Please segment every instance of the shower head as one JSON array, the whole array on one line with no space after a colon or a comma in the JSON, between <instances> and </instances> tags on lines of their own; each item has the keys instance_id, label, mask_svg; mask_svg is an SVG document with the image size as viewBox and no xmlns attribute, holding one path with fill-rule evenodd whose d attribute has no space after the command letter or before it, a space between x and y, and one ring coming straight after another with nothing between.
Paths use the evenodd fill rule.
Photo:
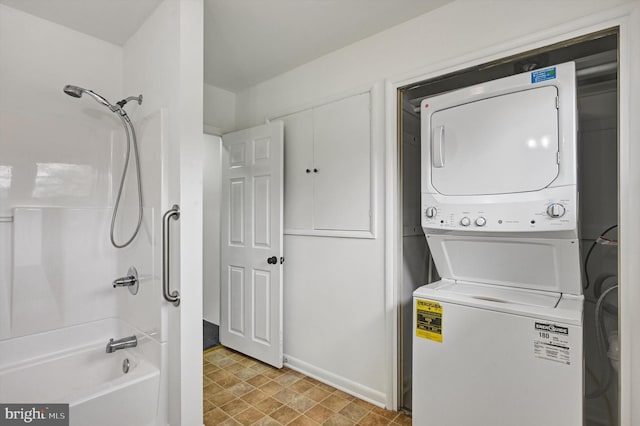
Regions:
<instances>
[{"instance_id":1,"label":"shower head","mask_svg":"<svg viewBox=\"0 0 640 426\"><path fill-rule=\"evenodd\" d=\"M71 85L65 85L63 91L68 95L76 98L80 98L85 93L93 98L98 102L109 108L113 112L120 110L120 107L112 105L106 99L100 95L88 89L85 89L77 86Z\"/></svg>"},{"instance_id":2,"label":"shower head","mask_svg":"<svg viewBox=\"0 0 640 426\"><path fill-rule=\"evenodd\" d=\"M84 89L81 88L77 86L70 85L66 85L63 90L67 95L77 98L80 98Z\"/></svg>"}]
</instances>

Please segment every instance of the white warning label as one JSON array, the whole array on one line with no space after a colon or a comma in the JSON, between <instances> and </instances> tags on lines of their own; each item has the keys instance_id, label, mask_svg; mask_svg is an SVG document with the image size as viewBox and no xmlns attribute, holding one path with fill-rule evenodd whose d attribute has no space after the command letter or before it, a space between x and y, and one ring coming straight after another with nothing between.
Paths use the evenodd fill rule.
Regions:
<instances>
[{"instance_id":1,"label":"white warning label","mask_svg":"<svg viewBox=\"0 0 640 426\"><path fill-rule=\"evenodd\" d=\"M533 343L534 343L534 356L538 358L545 359L569 365L571 364L569 333L568 327L561 326L556 324L535 322L535 327Z\"/></svg>"}]
</instances>

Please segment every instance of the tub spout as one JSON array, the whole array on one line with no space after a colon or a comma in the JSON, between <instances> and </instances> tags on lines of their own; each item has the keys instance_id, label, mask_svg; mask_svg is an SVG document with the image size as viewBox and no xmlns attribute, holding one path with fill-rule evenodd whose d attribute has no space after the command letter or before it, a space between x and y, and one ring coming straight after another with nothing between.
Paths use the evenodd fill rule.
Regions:
<instances>
[{"instance_id":1,"label":"tub spout","mask_svg":"<svg viewBox=\"0 0 640 426\"><path fill-rule=\"evenodd\" d=\"M135 335L134 335L120 339L116 340L115 341L112 337L106 346L106 353L112 353L122 349L129 348L137 346L137 339Z\"/></svg>"}]
</instances>

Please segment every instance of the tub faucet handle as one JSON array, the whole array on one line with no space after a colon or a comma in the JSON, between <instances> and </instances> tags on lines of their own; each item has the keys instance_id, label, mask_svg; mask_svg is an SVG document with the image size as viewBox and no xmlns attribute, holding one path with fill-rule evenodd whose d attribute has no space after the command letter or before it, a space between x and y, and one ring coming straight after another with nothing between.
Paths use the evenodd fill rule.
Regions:
<instances>
[{"instance_id":1,"label":"tub faucet handle","mask_svg":"<svg viewBox=\"0 0 640 426\"><path fill-rule=\"evenodd\" d=\"M139 280L137 271L135 267L132 266L128 269L127 276L118 278L114 280L112 284L113 288L122 287L128 287L131 294L136 295L138 291L139 287Z\"/></svg>"}]
</instances>

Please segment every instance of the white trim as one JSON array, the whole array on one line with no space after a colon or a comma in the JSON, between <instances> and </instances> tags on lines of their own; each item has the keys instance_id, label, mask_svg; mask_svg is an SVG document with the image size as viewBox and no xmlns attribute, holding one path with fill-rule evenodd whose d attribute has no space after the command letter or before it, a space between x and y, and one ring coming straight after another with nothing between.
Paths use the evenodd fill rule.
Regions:
<instances>
[{"instance_id":1,"label":"white trim","mask_svg":"<svg viewBox=\"0 0 640 426\"><path fill-rule=\"evenodd\" d=\"M591 15L548 29L543 32L491 46L475 52L443 61L409 72L405 72L391 76L388 80L397 88L412 84L482 64L560 42L620 25L622 18L629 15L634 8L635 4L626 4L606 11L601 11Z\"/></svg>"},{"instance_id":2,"label":"white trim","mask_svg":"<svg viewBox=\"0 0 640 426\"><path fill-rule=\"evenodd\" d=\"M385 113L384 115L385 102L383 82L377 82L369 88L371 102L370 105L370 117L371 121L370 126L370 221L370 231L374 240L378 234L378 190L380 186L377 181L384 171L384 167L380 170L378 164L381 152L384 152L384 146L385 136L384 132L385 124Z\"/></svg>"},{"instance_id":3,"label":"white trim","mask_svg":"<svg viewBox=\"0 0 640 426\"><path fill-rule=\"evenodd\" d=\"M215 136L221 137L223 133L222 132L218 127L204 123L203 126L203 133L210 135Z\"/></svg>"},{"instance_id":4,"label":"white trim","mask_svg":"<svg viewBox=\"0 0 640 426\"><path fill-rule=\"evenodd\" d=\"M398 201L397 123L398 89L402 87L475 66L495 60L610 28L620 26L621 34L628 17L637 6L637 2L604 11L557 26L536 34L486 48L461 57L439 62L419 70L392 76L387 83L386 94L386 121L387 125L385 194L386 204L385 231L386 242L385 253L385 297L393 297L392 301L386 300L387 321L393 325L393 330L387 329L388 346L392 348L392 355L387 357L394 379L391 384L393 407L397 405L398 397L397 375L399 366L397 357L398 345L397 333L398 319L398 288L395 284L399 282L399 245L397 241L399 232ZM625 107L628 102L628 95L621 89L629 85L629 61L625 59L620 63L621 91L627 103L620 101L620 152L627 152L629 144L628 125L628 112ZM631 371L631 333L626 329L632 327L630 312L624 312L621 317L622 339L621 349L622 371ZM631 384L625 381L626 375L622 375L621 412L621 425L631 425ZM630 53L628 36L621 37L620 54L628 57ZM619 171L621 189L632 182L624 182L623 168ZM621 294L626 292L622 287ZM624 42L625 50L621 49Z\"/></svg>"},{"instance_id":5,"label":"white trim","mask_svg":"<svg viewBox=\"0 0 640 426\"><path fill-rule=\"evenodd\" d=\"M284 235L295 236L304 236L323 237L346 238L375 239L376 237L372 231L353 231L331 230L302 229L284 229Z\"/></svg>"},{"instance_id":6,"label":"white trim","mask_svg":"<svg viewBox=\"0 0 640 426\"><path fill-rule=\"evenodd\" d=\"M278 120L290 115L325 105L362 94L369 93L373 95L372 90L380 83L370 83L370 84L359 86L346 91L337 92L337 93L306 102L283 109L282 109L277 112L265 116L265 120L269 121ZM372 97L372 105L373 103L373 96Z\"/></svg>"},{"instance_id":7,"label":"white trim","mask_svg":"<svg viewBox=\"0 0 640 426\"><path fill-rule=\"evenodd\" d=\"M390 344L386 345L386 365L390 365L386 375L387 388L386 403L390 409L397 410L398 400L398 308L397 304L399 287L394 284L399 282L399 249L402 245L398 243L399 225L399 198L397 120L397 87L388 79L385 83L386 105L385 104L386 121L385 168L385 284L384 292L385 298L386 326L385 334Z\"/></svg>"},{"instance_id":8,"label":"white trim","mask_svg":"<svg viewBox=\"0 0 640 426\"><path fill-rule=\"evenodd\" d=\"M631 138L632 123L631 117L637 117L639 111L632 112L631 92L637 75L633 74L633 62L637 71L639 64L638 52L640 45L632 34L638 35L638 28L632 28L630 16L620 19L619 48L619 97L618 170L619 182L618 195L619 199L618 222L624 233L619 234L620 243L618 249L619 259L618 268L619 282L623 284L619 287L618 298L620 308L619 319L620 343L620 377L619 383L620 425L633 425L633 384L639 385L634 379L639 375L634 372L633 358L634 346L634 317L637 307L638 292L637 288L638 266L636 261L638 250L638 226L635 218L638 206L637 185L639 174L637 164L637 148L632 145ZM635 48L636 60L632 57ZM636 8L636 14L640 13Z\"/></svg>"},{"instance_id":9,"label":"white trim","mask_svg":"<svg viewBox=\"0 0 640 426\"><path fill-rule=\"evenodd\" d=\"M380 407L384 408L385 404L384 402L386 398L384 393L360 384L295 358L285 355L284 358L284 366L308 376L358 398Z\"/></svg>"}]
</instances>

